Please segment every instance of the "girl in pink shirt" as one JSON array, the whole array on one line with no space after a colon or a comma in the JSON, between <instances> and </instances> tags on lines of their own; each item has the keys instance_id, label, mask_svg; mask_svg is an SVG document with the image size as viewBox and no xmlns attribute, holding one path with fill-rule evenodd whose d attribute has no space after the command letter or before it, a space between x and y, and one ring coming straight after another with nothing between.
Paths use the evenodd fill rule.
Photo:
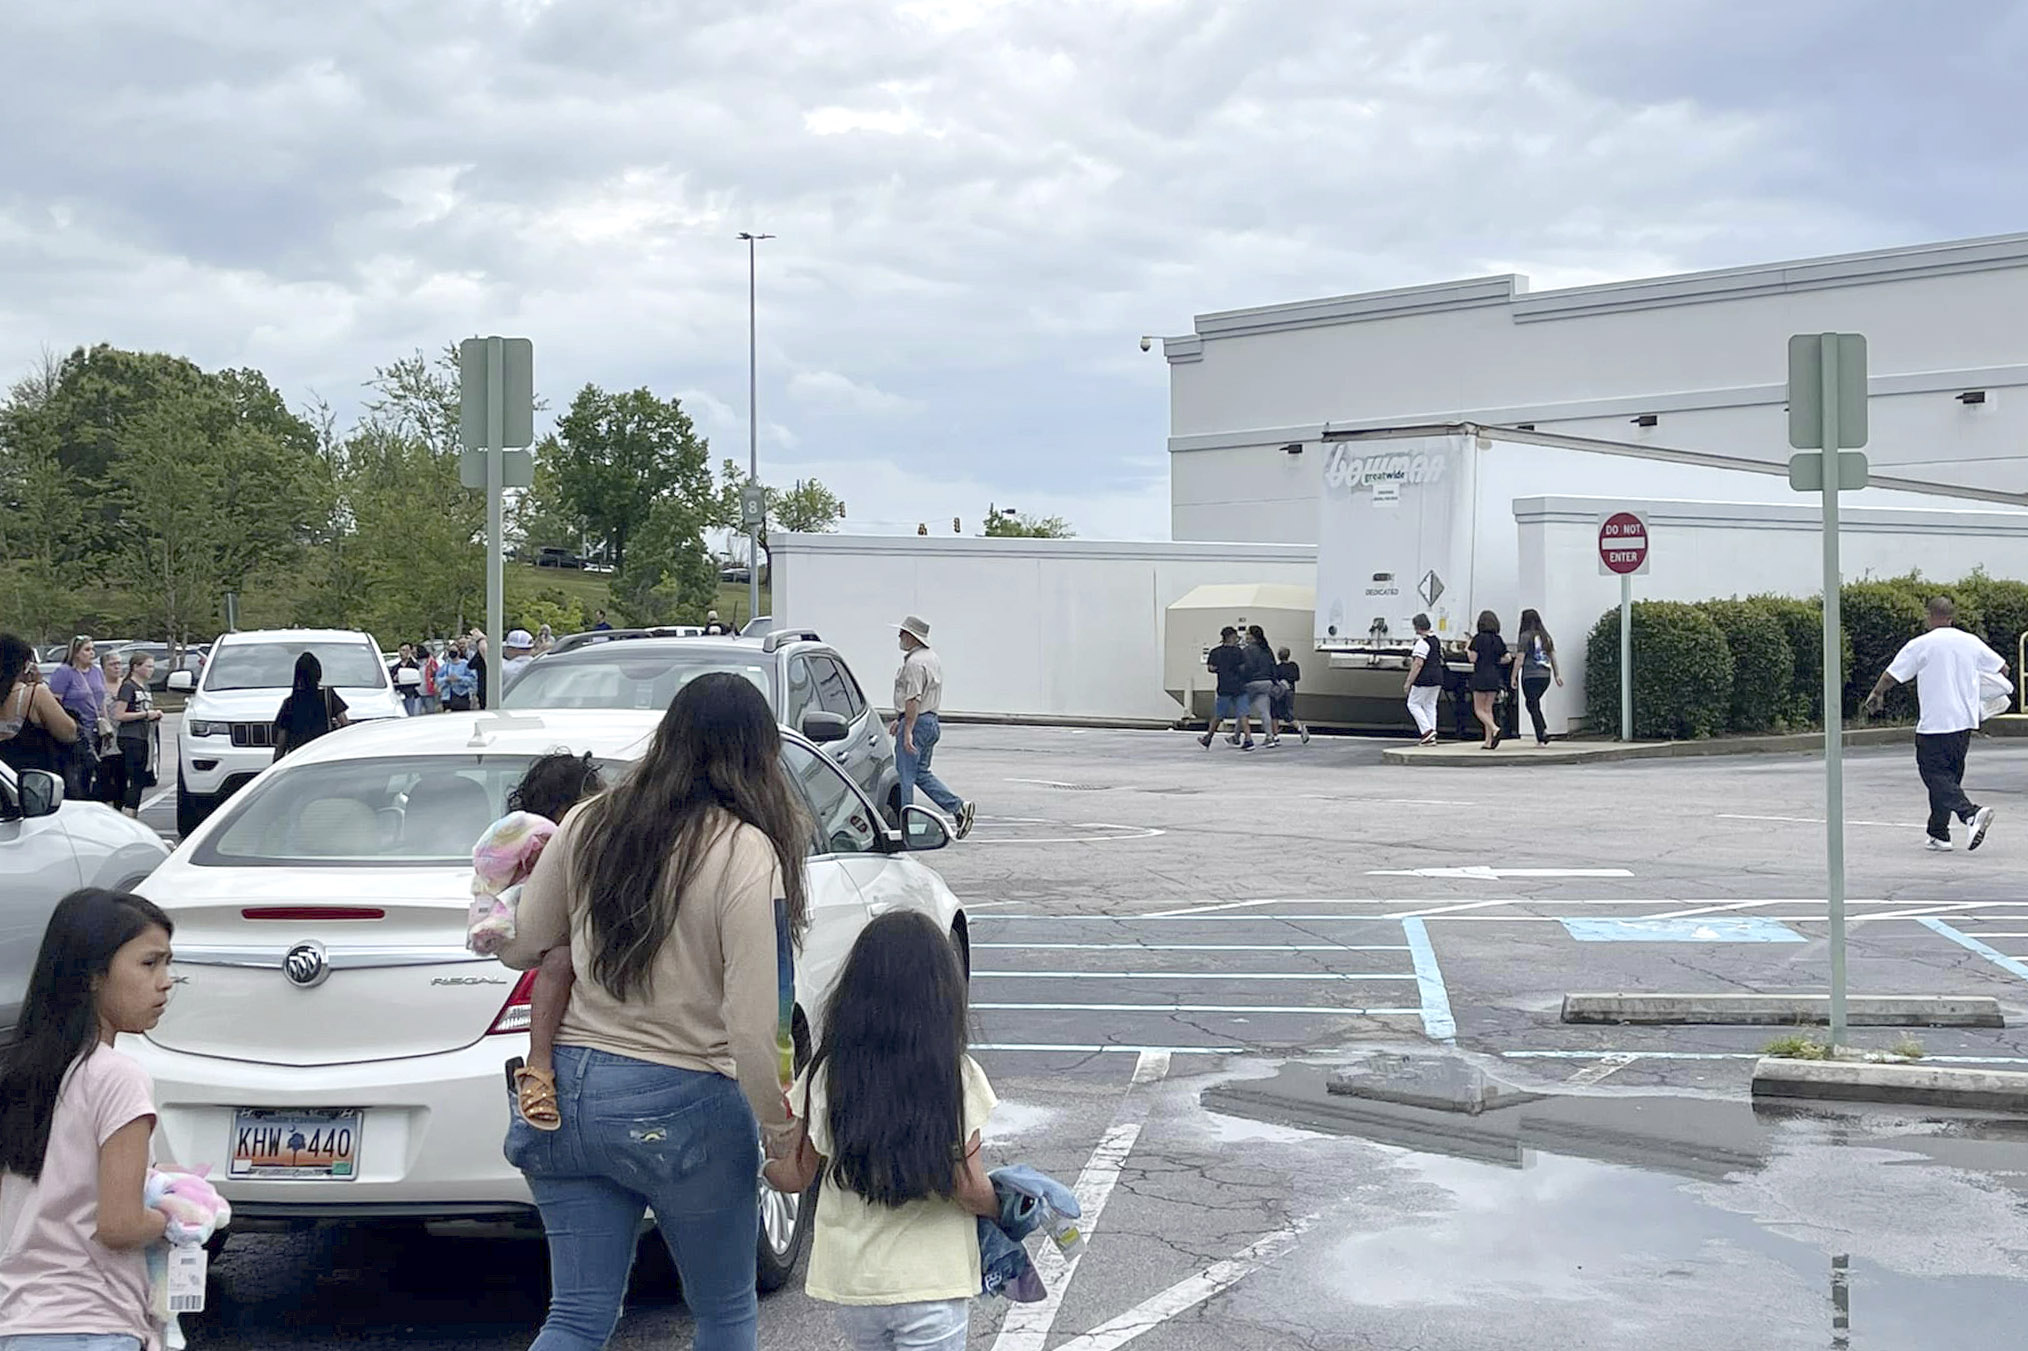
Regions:
<instances>
[{"instance_id":1,"label":"girl in pink shirt","mask_svg":"<svg viewBox=\"0 0 2028 1351\"><path fill-rule=\"evenodd\" d=\"M144 1203L155 1118L150 1080L139 1064L113 1046L119 1033L142 1034L156 1026L169 997L172 922L157 906L134 894L87 888L64 897L51 915L26 994L16 1040L0 1063L0 1351L156 1351L161 1339L151 1316L145 1248L163 1240L171 1221Z\"/></svg>"}]
</instances>

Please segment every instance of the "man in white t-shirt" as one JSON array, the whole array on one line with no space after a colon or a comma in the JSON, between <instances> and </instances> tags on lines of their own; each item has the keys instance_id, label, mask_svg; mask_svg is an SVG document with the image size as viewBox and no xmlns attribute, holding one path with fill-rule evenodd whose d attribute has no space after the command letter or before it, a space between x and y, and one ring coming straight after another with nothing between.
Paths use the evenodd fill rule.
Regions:
<instances>
[{"instance_id":1,"label":"man in white t-shirt","mask_svg":"<svg viewBox=\"0 0 2028 1351\"><path fill-rule=\"evenodd\" d=\"M1962 782L1970 736L1983 719L1981 676L2004 674L2007 663L1979 638L1955 627L1955 604L1939 596L1927 602L1927 632L1902 647L1864 703L1868 713L1880 712L1886 693L1896 685L1915 680L1920 711L1916 737L1917 766L1930 797L1926 848L1937 853L1951 850L1950 826L1953 815L1971 827L1967 850L1976 850L1985 841L1995 810L1977 806L1963 793Z\"/></svg>"}]
</instances>

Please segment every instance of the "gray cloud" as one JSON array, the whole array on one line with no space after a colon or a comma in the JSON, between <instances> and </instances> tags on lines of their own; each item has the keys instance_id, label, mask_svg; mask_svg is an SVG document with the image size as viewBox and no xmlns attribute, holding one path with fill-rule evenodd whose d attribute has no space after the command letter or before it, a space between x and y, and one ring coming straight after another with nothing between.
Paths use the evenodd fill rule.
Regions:
<instances>
[{"instance_id":1,"label":"gray cloud","mask_svg":"<svg viewBox=\"0 0 2028 1351\"><path fill-rule=\"evenodd\" d=\"M1165 519L1165 367L1134 344L1140 332L1183 331L1193 312L1515 268L1551 285L2018 228L2024 199L2018 82L2028 39L2022 4L1957 0L1948 22L1892 0L1704 3L1228 0L920 0L883 6L851 0L574 0L282 6L251 0L1 2L0 368L23 369L41 346L103 340L182 351L207 364L259 364L295 399L318 391L348 411L373 364L474 331L532 335L552 406L585 381L688 391L717 452L744 452L746 272L738 229L773 231L759 258L763 453L776 477L833 476L864 520L978 518L986 496L1068 516L1088 534L1159 532Z\"/></svg>"}]
</instances>

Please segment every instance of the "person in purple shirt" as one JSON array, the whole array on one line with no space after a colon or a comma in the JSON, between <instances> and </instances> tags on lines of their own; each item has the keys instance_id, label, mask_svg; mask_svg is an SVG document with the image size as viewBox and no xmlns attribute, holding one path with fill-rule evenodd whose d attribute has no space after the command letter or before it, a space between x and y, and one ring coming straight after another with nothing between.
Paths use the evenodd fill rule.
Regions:
<instances>
[{"instance_id":1,"label":"person in purple shirt","mask_svg":"<svg viewBox=\"0 0 2028 1351\"><path fill-rule=\"evenodd\" d=\"M65 711L78 723L78 735L63 766L66 796L74 800L90 800L95 788L100 728L108 701L103 676L96 664L96 650L92 638L80 635L72 639L64 664L51 674L47 685Z\"/></svg>"}]
</instances>

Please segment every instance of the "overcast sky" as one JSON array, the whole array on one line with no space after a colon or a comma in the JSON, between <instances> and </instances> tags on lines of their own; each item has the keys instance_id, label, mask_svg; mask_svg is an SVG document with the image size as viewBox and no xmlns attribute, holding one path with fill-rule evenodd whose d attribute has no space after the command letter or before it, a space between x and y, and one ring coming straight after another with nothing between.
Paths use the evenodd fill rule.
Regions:
<instances>
[{"instance_id":1,"label":"overcast sky","mask_svg":"<svg viewBox=\"0 0 2028 1351\"><path fill-rule=\"evenodd\" d=\"M1842 0L1033 0L445 0L324 4L243 0L0 0L0 372L17 377L45 349L101 341L263 369L294 404L321 394L348 417L373 366L477 331L531 336L541 392L559 408L584 381L680 394L720 457L746 455L746 254L737 232L762 229L758 309L763 477L818 476L845 497L852 529L977 528L987 502L1066 517L1086 537L1167 537L1166 365L1138 336L1186 332L1197 312L1513 270L1551 286L2028 229L2028 4Z\"/></svg>"}]
</instances>

